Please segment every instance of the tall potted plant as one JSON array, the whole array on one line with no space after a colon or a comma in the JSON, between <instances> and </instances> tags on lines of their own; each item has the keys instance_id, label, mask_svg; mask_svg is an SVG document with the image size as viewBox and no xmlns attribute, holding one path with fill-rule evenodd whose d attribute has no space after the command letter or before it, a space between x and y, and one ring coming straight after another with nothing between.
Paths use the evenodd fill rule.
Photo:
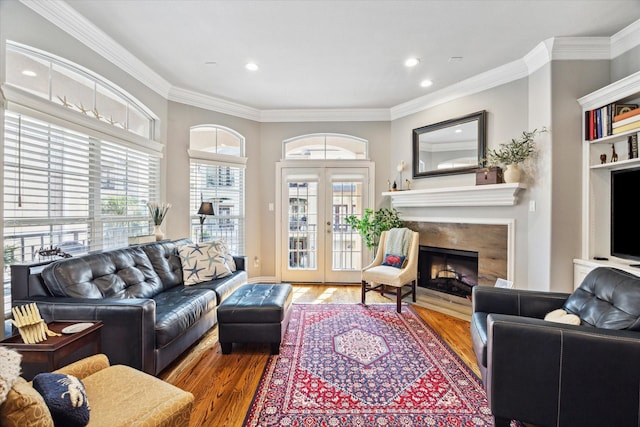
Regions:
<instances>
[{"instance_id":1,"label":"tall potted plant","mask_svg":"<svg viewBox=\"0 0 640 427\"><path fill-rule=\"evenodd\" d=\"M547 128L543 128L539 131L536 129L530 132L524 130L520 138L513 138L510 143L502 144L497 148L488 152L486 159L490 166L505 165L507 167L504 173L504 180L508 183L519 182L521 173L518 165L531 156L535 151L536 146L534 141L535 137L538 133L546 132Z\"/></svg>"},{"instance_id":2,"label":"tall potted plant","mask_svg":"<svg viewBox=\"0 0 640 427\"><path fill-rule=\"evenodd\" d=\"M379 240L382 232L393 228L402 227L402 222L399 217L398 211L395 209L382 208L374 212L374 210L368 208L364 210L362 218L352 215L345 218L346 223L359 232L363 239L368 249L375 251L379 244Z\"/></svg>"}]
</instances>

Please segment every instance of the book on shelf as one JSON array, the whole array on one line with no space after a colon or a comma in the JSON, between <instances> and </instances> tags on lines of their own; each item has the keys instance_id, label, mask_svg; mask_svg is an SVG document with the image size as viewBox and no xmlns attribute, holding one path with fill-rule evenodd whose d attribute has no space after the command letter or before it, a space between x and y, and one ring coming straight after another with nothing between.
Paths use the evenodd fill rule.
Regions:
<instances>
[{"instance_id":1,"label":"book on shelf","mask_svg":"<svg viewBox=\"0 0 640 427\"><path fill-rule=\"evenodd\" d=\"M628 118L634 116L640 115L640 109L637 105L633 104L634 105L627 105L627 109L624 111L614 116L613 121L616 122L627 119Z\"/></svg>"},{"instance_id":2,"label":"book on shelf","mask_svg":"<svg viewBox=\"0 0 640 427\"><path fill-rule=\"evenodd\" d=\"M613 126L613 129L629 124L629 123L640 122L640 115L635 115L619 121L613 123L612 128Z\"/></svg>"},{"instance_id":3,"label":"book on shelf","mask_svg":"<svg viewBox=\"0 0 640 427\"><path fill-rule=\"evenodd\" d=\"M625 104L611 103L599 108L585 111L585 139L590 141L613 135L635 129L636 126L640 127L640 108L635 104Z\"/></svg>"},{"instance_id":4,"label":"book on shelf","mask_svg":"<svg viewBox=\"0 0 640 427\"><path fill-rule=\"evenodd\" d=\"M631 123L629 123L623 126L618 127L614 129L613 130L613 135L618 134L626 132L631 130L640 129L640 120L638 120Z\"/></svg>"},{"instance_id":5,"label":"book on shelf","mask_svg":"<svg viewBox=\"0 0 640 427\"><path fill-rule=\"evenodd\" d=\"M628 157L629 159L633 159L638 158L638 140L640 132L637 133L629 136L628 139Z\"/></svg>"}]
</instances>

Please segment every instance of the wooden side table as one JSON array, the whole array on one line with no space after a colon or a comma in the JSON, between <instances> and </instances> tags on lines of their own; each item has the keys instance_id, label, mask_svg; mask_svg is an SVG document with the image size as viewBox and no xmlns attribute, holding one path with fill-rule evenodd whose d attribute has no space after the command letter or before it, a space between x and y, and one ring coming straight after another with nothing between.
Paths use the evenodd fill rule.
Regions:
<instances>
[{"instance_id":1,"label":"wooden side table","mask_svg":"<svg viewBox=\"0 0 640 427\"><path fill-rule=\"evenodd\" d=\"M101 321L88 322L84 321L56 321L48 324L50 330L59 333L66 327L78 323L93 323L93 325L82 331L76 333L59 336L48 337L45 341L34 344L25 344L18 333L1 341L0 345L10 347L18 351L22 356L22 376L27 380L31 380L37 373L50 372L81 358L101 352L101 344L100 331L103 325Z\"/></svg>"}]
</instances>

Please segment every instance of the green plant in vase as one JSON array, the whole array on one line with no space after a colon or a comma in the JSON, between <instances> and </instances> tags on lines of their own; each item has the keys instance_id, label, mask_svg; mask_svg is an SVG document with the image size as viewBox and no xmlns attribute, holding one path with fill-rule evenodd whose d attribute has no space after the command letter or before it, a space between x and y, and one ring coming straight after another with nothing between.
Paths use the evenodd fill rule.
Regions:
<instances>
[{"instance_id":1,"label":"green plant in vase","mask_svg":"<svg viewBox=\"0 0 640 427\"><path fill-rule=\"evenodd\" d=\"M548 132L546 128L539 130L535 129L529 132L523 131L522 135L518 138L513 138L510 143L500 144L498 148L491 150L487 153L486 160L489 166L494 166L503 165L507 167L504 176L505 182L519 182L520 178L520 171L518 165L530 157L536 150L535 138L538 133Z\"/></svg>"},{"instance_id":2,"label":"green plant in vase","mask_svg":"<svg viewBox=\"0 0 640 427\"><path fill-rule=\"evenodd\" d=\"M395 209L382 208L376 211L372 209L366 208L361 218L351 215L345 218L346 223L359 232L363 239L367 248L374 250L378 246L380 237L383 231L403 226L402 222L399 217L399 212Z\"/></svg>"}]
</instances>

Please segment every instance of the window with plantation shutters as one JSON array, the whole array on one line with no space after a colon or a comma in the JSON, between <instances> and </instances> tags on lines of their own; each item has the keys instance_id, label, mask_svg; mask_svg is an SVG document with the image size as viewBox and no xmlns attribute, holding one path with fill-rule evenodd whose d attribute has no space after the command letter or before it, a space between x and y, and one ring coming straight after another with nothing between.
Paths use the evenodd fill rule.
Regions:
<instances>
[{"instance_id":1,"label":"window with plantation shutters","mask_svg":"<svg viewBox=\"0 0 640 427\"><path fill-rule=\"evenodd\" d=\"M158 200L159 156L93 137L6 110L4 128L4 210L5 314L10 310L10 279L8 265L15 263L25 263L40 259L37 252L42 248L57 247L64 253L76 255L90 251L127 246L129 236L148 235L151 227L146 206L147 201Z\"/></svg>"},{"instance_id":2,"label":"window with plantation shutters","mask_svg":"<svg viewBox=\"0 0 640 427\"><path fill-rule=\"evenodd\" d=\"M39 248L53 245L70 254L126 246L130 236L149 234L150 226L146 202L158 199L159 157L125 146L96 138L22 115L7 111L5 115L4 182L4 245L12 248L14 262L32 261Z\"/></svg>"},{"instance_id":3,"label":"window with plantation shutters","mask_svg":"<svg viewBox=\"0 0 640 427\"><path fill-rule=\"evenodd\" d=\"M130 237L150 234L152 226L145 203L160 199L160 162L163 146L152 138L159 122L149 109L125 91L93 72L67 60L6 40L6 80L1 84L4 96L3 127L3 178L4 307L6 315L10 307L10 264L43 260L38 250L54 247L69 255L126 246Z\"/></svg>"},{"instance_id":4,"label":"window with plantation shutters","mask_svg":"<svg viewBox=\"0 0 640 427\"><path fill-rule=\"evenodd\" d=\"M202 125L191 128L190 153L191 238L197 241L208 241L216 239L225 239L232 254L244 254L244 230L245 226L244 207L245 158L241 156L244 152L244 138L238 133L225 127L213 125ZM203 217L197 214L202 202L211 202L214 209L214 215Z\"/></svg>"}]
</instances>

